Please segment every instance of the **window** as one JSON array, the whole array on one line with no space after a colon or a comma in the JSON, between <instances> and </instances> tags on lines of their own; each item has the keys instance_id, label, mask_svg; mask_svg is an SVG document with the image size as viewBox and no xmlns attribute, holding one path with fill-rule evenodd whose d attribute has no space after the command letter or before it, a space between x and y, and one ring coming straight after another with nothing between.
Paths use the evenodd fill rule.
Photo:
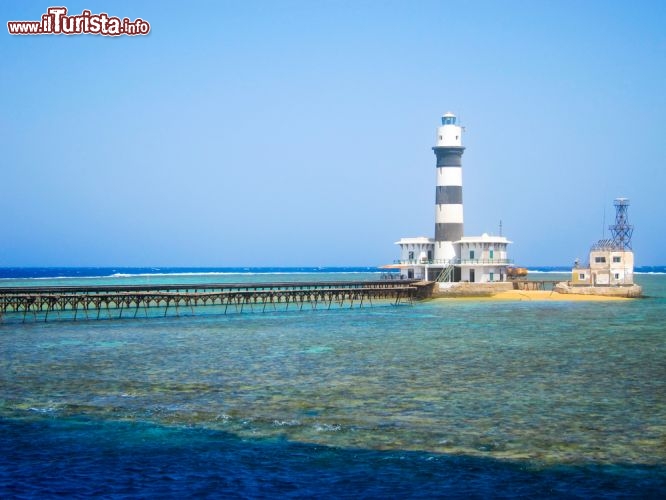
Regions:
<instances>
[{"instance_id":1,"label":"window","mask_svg":"<svg viewBox=\"0 0 666 500\"><path fill-rule=\"evenodd\" d=\"M615 273L614 276L616 280L619 280L619 273Z\"/></svg>"},{"instance_id":2,"label":"window","mask_svg":"<svg viewBox=\"0 0 666 500\"><path fill-rule=\"evenodd\" d=\"M621 261L621 257L619 256L613 256L612 260L614 264L615 263L620 263Z\"/></svg>"},{"instance_id":3,"label":"window","mask_svg":"<svg viewBox=\"0 0 666 500\"><path fill-rule=\"evenodd\" d=\"M489 251L489 258L492 260L494 257L494 249L491 248Z\"/></svg>"},{"instance_id":4,"label":"window","mask_svg":"<svg viewBox=\"0 0 666 500\"><path fill-rule=\"evenodd\" d=\"M410 251L408 255L408 259L411 260L415 259L414 258L414 252L412 251Z\"/></svg>"},{"instance_id":5,"label":"window","mask_svg":"<svg viewBox=\"0 0 666 500\"><path fill-rule=\"evenodd\" d=\"M595 263L604 263L606 262L606 258L603 256L598 256L596 257L595 258Z\"/></svg>"},{"instance_id":6,"label":"window","mask_svg":"<svg viewBox=\"0 0 666 500\"><path fill-rule=\"evenodd\" d=\"M473 260L475 258L475 254L474 250L470 250L469 254L470 256L469 255L470 260Z\"/></svg>"},{"instance_id":7,"label":"window","mask_svg":"<svg viewBox=\"0 0 666 500\"><path fill-rule=\"evenodd\" d=\"M586 276L585 273L579 273L579 280L585 280Z\"/></svg>"}]
</instances>

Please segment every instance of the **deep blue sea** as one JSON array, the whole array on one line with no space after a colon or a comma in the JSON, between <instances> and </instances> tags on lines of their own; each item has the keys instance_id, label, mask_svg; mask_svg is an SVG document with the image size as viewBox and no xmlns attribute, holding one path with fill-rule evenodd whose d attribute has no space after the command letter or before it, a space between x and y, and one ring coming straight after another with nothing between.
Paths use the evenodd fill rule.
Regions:
<instances>
[{"instance_id":1,"label":"deep blue sea","mask_svg":"<svg viewBox=\"0 0 666 500\"><path fill-rule=\"evenodd\" d=\"M101 320L16 321L6 316L0 324L0 496L4 498L86 497L131 498L165 497L294 498L664 498L666 491L666 267L637 268L636 281L644 288L645 299L607 302L492 301L469 299L441 299L396 306L376 301L372 307L220 314L212 308L178 316ZM0 268L0 286L191 283L379 279L382 269L364 268ZM566 279L565 268L530 268L532 279Z\"/></svg>"}]
</instances>

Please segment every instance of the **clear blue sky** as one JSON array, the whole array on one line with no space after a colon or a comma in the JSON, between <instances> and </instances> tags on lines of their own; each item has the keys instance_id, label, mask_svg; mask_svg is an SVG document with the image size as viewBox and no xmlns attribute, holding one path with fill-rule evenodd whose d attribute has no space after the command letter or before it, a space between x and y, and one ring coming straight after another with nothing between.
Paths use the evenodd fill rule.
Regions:
<instances>
[{"instance_id":1,"label":"clear blue sky","mask_svg":"<svg viewBox=\"0 0 666 500\"><path fill-rule=\"evenodd\" d=\"M151 22L151 34L137 37L65 36L9 36L7 20L38 20L52 2L0 2L3 33L0 37L0 214L0 266L178 266L382 265L399 257L395 242L402 236L434 235L435 158L431 149L442 112L457 112L465 126L463 168L466 235L497 234L500 219L515 262L525 265L567 265L579 256L585 261L590 244L602 237L603 222L612 223L614 197L629 197L637 265L663 264L666 229L666 1L282 1L156 2L64 1L71 14L87 10Z\"/></svg>"}]
</instances>

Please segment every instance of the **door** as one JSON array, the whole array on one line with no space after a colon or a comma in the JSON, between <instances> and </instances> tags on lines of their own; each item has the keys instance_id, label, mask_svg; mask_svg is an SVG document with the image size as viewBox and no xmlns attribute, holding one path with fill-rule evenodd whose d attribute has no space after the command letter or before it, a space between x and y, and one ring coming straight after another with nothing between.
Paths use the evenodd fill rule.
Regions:
<instances>
[{"instance_id":1,"label":"door","mask_svg":"<svg viewBox=\"0 0 666 500\"><path fill-rule=\"evenodd\" d=\"M470 269L469 272L469 281L471 282L475 282L475 271L474 269Z\"/></svg>"}]
</instances>

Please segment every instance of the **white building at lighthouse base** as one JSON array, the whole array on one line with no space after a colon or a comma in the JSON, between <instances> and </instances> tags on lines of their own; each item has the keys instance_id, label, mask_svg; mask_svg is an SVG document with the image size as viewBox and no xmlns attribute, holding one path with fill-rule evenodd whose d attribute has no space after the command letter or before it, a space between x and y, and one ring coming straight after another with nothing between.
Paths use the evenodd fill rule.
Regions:
<instances>
[{"instance_id":1,"label":"white building at lighthouse base","mask_svg":"<svg viewBox=\"0 0 666 500\"><path fill-rule=\"evenodd\" d=\"M426 237L402 238L396 244L400 246L400 259L389 267L400 269L400 277L407 279L421 279L431 281L487 283L506 281L507 277L507 268L511 263L507 256L507 247L511 242L502 236L492 236L485 233L480 236L464 236L459 240L451 243L456 256L446 260L433 260L435 239Z\"/></svg>"}]
</instances>

